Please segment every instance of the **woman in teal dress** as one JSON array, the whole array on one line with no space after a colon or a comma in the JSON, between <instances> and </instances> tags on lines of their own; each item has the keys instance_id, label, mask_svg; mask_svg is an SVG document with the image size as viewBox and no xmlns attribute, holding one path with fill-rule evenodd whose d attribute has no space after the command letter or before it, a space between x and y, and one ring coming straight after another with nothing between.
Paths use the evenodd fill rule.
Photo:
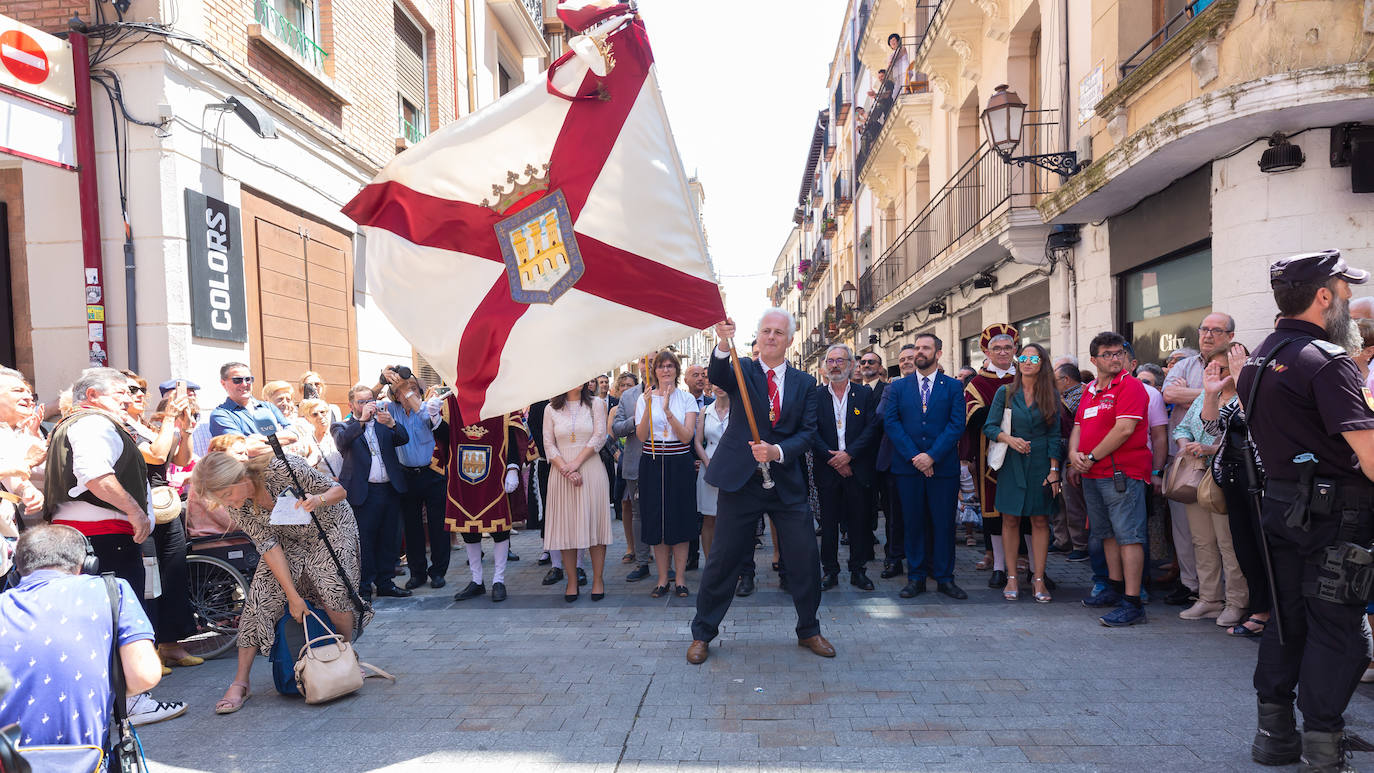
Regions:
<instances>
[{"instance_id":1,"label":"woman in teal dress","mask_svg":"<svg viewBox=\"0 0 1374 773\"><path fill-rule=\"evenodd\" d=\"M1047 603L1052 599L1045 586L1045 568L1050 539L1049 517L1057 510L1055 501L1060 489L1060 466L1063 455L1063 445L1060 427L1060 403L1047 350L1038 344L1031 343L1023 346L1016 359L1017 372L1013 382L1000 388L993 399L983 431L990 441L1007 443L1008 449L999 472L995 506L1004 518L1002 536L1007 556L1015 555L1020 537L1020 517L1030 517L1032 529L1033 594L1036 602ZM1018 577L1011 575L1004 591L1004 599L1019 599ZM1009 406L1011 413L1010 433L1002 430L1004 412Z\"/></svg>"}]
</instances>

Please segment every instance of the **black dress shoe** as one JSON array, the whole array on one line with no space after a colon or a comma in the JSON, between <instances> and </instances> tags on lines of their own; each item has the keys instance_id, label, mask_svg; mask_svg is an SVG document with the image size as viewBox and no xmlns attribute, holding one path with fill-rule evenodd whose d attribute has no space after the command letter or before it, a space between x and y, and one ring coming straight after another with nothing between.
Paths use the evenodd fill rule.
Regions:
<instances>
[{"instance_id":1,"label":"black dress shoe","mask_svg":"<svg viewBox=\"0 0 1374 773\"><path fill-rule=\"evenodd\" d=\"M1163 600L1165 604L1176 606L1185 606L1190 605L1197 600L1197 592L1190 589L1184 585L1180 585L1177 589L1165 596Z\"/></svg>"},{"instance_id":2,"label":"black dress shoe","mask_svg":"<svg viewBox=\"0 0 1374 773\"><path fill-rule=\"evenodd\" d=\"M446 579L442 576L432 578L430 582L430 586L435 589L443 588L446 584Z\"/></svg>"},{"instance_id":3,"label":"black dress shoe","mask_svg":"<svg viewBox=\"0 0 1374 773\"><path fill-rule=\"evenodd\" d=\"M735 595L739 597L746 597L752 595L755 591L755 579L753 575L744 575L739 578Z\"/></svg>"},{"instance_id":4,"label":"black dress shoe","mask_svg":"<svg viewBox=\"0 0 1374 773\"><path fill-rule=\"evenodd\" d=\"M549 570L541 582L542 585L547 586L552 585L564 580L565 576L561 568L554 567Z\"/></svg>"},{"instance_id":5,"label":"black dress shoe","mask_svg":"<svg viewBox=\"0 0 1374 773\"><path fill-rule=\"evenodd\" d=\"M1005 588L1008 580L1006 571L1001 570L994 570L991 574L990 578L987 584L988 588L999 589Z\"/></svg>"},{"instance_id":6,"label":"black dress shoe","mask_svg":"<svg viewBox=\"0 0 1374 773\"><path fill-rule=\"evenodd\" d=\"M551 559L548 553L544 551L541 555L537 562L537 565L543 566L551 564Z\"/></svg>"},{"instance_id":7,"label":"black dress shoe","mask_svg":"<svg viewBox=\"0 0 1374 773\"><path fill-rule=\"evenodd\" d=\"M884 562L884 567L879 576L884 579L889 579L903 574L903 567L902 562L899 558L898 560L889 560Z\"/></svg>"},{"instance_id":8,"label":"black dress shoe","mask_svg":"<svg viewBox=\"0 0 1374 773\"><path fill-rule=\"evenodd\" d=\"M925 580L918 581L910 581L903 587L899 593L900 598L913 598L918 595L922 594L926 592Z\"/></svg>"},{"instance_id":9,"label":"black dress shoe","mask_svg":"<svg viewBox=\"0 0 1374 773\"><path fill-rule=\"evenodd\" d=\"M454 595L453 601L462 601L477 597L485 594L485 590L484 585L473 582L469 582L464 588Z\"/></svg>"},{"instance_id":10,"label":"black dress shoe","mask_svg":"<svg viewBox=\"0 0 1374 773\"><path fill-rule=\"evenodd\" d=\"M649 575L649 569L647 565L642 565L637 567L628 574L626 578L626 582L637 582L646 579Z\"/></svg>"},{"instance_id":11,"label":"black dress shoe","mask_svg":"<svg viewBox=\"0 0 1374 773\"><path fill-rule=\"evenodd\" d=\"M875 586L864 570L859 570L851 573L850 584L862 590L869 591L874 590Z\"/></svg>"},{"instance_id":12,"label":"black dress shoe","mask_svg":"<svg viewBox=\"0 0 1374 773\"><path fill-rule=\"evenodd\" d=\"M380 597L393 597L402 598L409 597L413 595L412 591L400 588L393 585L387 587L378 589L376 595Z\"/></svg>"},{"instance_id":13,"label":"black dress shoe","mask_svg":"<svg viewBox=\"0 0 1374 773\"><path fill-rule=\"evenodd\" d=\"M594 592L590 594L592 602L598 602L604 599L605 595L605 592L599 593Z\"/></svg>"},{"instance_id":14,"label":"black dress shoe","mask_svg":"<svg viewBox=\"0 0 1374 773\"><path fill-rule=\"evenodd\" d=\"M967 593L964 591L952 581L944 583L938 583L937 588L938 592L957 600L966 600L968 597Z\"/></svg>"},{"instance_id":15,"label":"black dress shoe","mask_svg":"<svg viewBox=\"0 0 1374 773\"><path fill-rule=\"evenodd\" d=\"M507 592L505 584L502 582L495 582L492 588L491 599L493 603L498 603L507 599Z\"/></svg>"},{"instance_id":16,"label":"black dress shoe","mask_svg":"<svg viewBox=\"0 0 1374 773\"><path fill-rule=\"evenodd\" d=\"M823 577L820 587L822 591L824 591L837 587L838 583L838 573L826 573Z\"/></svg>"},{"instance_id":17,"label":"black dress shoe","mask_svg":"<svg viewBox=\"0 0 1374 773\"><path fill-rule=\"evenodd\" d=\"M404 585L406 590L412 590L420 587L427 583L427 579L422 576L418 577L413 577L406 581Z\"/></svg>"},{"instance_id":18,"label":"black dress shoe","mask_svg":"<svg viewBox=\"0 0 1374 773\"><path fill-rule=\"evenodd\" d=\"M512 551L508 551L507 560L509 562L517 562L521 560L519 555L518 555Z\"/></svg>"},{"instance_id":19,"label":"black dress shoe","mask_svg":"<svg viewBox=\"0 0 1374 773\"><path fill-rule=\"evenodd\" d=\"M578 586L585 586L588 582L587 576L583 568L578 568L577 570Z\"/></svg>"}]
</instances>

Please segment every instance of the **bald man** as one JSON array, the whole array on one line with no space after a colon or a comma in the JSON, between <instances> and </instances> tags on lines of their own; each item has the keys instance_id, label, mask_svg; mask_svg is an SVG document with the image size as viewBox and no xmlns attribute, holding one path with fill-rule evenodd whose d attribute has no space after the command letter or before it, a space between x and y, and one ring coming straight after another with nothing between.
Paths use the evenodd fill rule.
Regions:
<instances>
[{"instance_id":1,"label":"bald man","mask_svg":"<svg viewBox=\"0 0 1374 773\"><path fill-rule=\"evenodd\" d=\"M1364 319L1374 319L1374 296L1367 296L1353 299L1349 303L1349 309L1351 318L1355 320Z\"/></svg>"}]
</instances>

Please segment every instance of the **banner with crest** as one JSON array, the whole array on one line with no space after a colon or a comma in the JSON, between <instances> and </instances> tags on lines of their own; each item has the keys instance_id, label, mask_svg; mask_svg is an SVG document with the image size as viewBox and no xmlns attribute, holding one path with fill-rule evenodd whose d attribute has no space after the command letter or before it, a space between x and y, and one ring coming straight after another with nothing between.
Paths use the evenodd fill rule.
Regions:
<instances>
[{"instance_id":1,"label":"banner with crest","mask_svg":"<svg viewBox=\"0 0 1374 773\"><path fill-rule=\"evenodd\" d=\"M684 171L667 120L644 25L628 6L600 0L576 0L559 4L559 16L579 34L544 76L525 83L491 105L441 129L397 157L343 209L366 234L367 286L382 312L454 389L464 416L495 417L564 391L613 366L716 323L725 315Z\"/></svg>"}]
</instances>

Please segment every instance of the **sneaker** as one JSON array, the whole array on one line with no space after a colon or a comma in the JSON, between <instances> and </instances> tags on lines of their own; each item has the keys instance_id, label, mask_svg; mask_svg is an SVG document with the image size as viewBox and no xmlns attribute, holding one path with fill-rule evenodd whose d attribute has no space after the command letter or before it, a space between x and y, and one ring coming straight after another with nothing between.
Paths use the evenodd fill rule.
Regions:
<instances>
[{"instance_id":1,"label":"sneaker","mask_svg":"<svg viewBox=\"0 0 1374 773\"><path fill-rule=\"evenodd\" d=\"M1122 597L1114 590L1109 586L1103 588L1099 591L1095 588L1094 594L1089 597L1082 600L1082 604L1086 607L1093 608L1100 608L1117 606L1122 603Z\"/></svg>"},{"instance_id":2,"label":"sneaker","mask_svg":"<svg viewBox=\"0 0 1374 773\"><path fill-rule=\"evenodd\" d=\"M128 698L127 705L127 712L130 723L135 726L142 726L176 718L187 711L187 703L179 701L165 702L156 700L147 692Z\"/></svg>"},{"instance_id":3,"label":"sneaker","mask_svg":"<svg viewBox=\"0 0 1374 773\"><path fill-rule=\"evenodd\" d=\"M1186 620L1197 620L1213 618L1217 618L1224 610L1224 605L1220 602L1205 602L1200 600L1178 614L1180 618Z\"/></svg>"},{"instance_id":4,"label":"sneaker","mask_svg":"<svg viewBox=\"0 0 1374 773\"><path fill-rule=\"evenodd\" d=\"M1083 562L1088 560L1090 556L1087 550L1074 549L1069 552L1065 558L1068 562Z\"/></svg>"},{"instance_id":5,"label":"sneaker","mask_svg":"<svg viewBox=\"0 0 1374 773\"><path fill-rule=\"evenodd\" d=\"M1141 608L1129 603L1123 603L1114 610L1099 618L1102 625L1109 627L1125 627L1146 622L1146 612Z\"/></svg>"}]
</instances>

